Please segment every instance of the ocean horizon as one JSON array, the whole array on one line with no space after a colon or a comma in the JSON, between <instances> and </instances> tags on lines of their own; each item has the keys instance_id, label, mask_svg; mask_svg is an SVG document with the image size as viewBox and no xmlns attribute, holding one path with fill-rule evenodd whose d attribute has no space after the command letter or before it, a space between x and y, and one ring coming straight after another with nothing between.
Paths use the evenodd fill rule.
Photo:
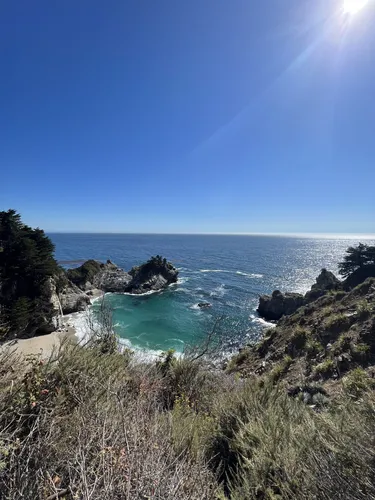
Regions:
<instances>
[{"instance_id":1,"label":"ocean horizon","mask_svg":"<svg viewBox=\"0 0 375 500\"><path fill-rule=\"evenodd\" d=\"M157 353L172 348L181 353L186 346L200 341L208 333L219 318L218 334L222 337L226 352L233 352L246 343L258 340L269 325L256 314L260 294L270 293L276 289L304 293L309 290L323 266L338 275L338 264L342 259L348 247L364 239L355 237L332 238L272 235L164 234L98 233L48 233L55 245L55 256L58 261L79 263L89 259L104 261L109 259L126 270L147 260L153 255L159 254L171 261L179 270L179 281L162 292L140 296L120 294L106 294L105 299L113 311L113 322L115 330L125 344L132 348ZM207 309L199 309L199 302L207 302L212 306Z\"/></svg>"}]
</instances>

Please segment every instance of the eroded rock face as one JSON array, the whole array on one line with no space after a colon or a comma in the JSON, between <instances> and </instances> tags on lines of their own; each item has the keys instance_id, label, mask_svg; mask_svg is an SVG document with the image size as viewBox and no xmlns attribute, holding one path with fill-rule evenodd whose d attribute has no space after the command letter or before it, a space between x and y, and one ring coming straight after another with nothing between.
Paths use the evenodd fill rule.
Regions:
<instances>
[{"instance_id":1,"label":"eroded rock face","mask_svg":"<svg viewBox=\"0 0 375 500\"><path fill-rule=\"evenodd\" d=\"M164 289L171 284L177 282L178 276L178 271L171 263L159 256L151 258L149 261L142 265L137 267L133 267L129 274L131 275L131 280L127 285L124 291L133 294L140 294Z\"/></svg>"},{"instance_id":2,"label":"eroded rock face","mask_svg":"<svg viewBox=\"0 0 375 500\"><path fill-rule=\"evenodd\" d=\"M304 304L304 297L302 294L294 293L286 293L284 294L278 290L276 290L270 295L264 295L260 297L257 311L259 315L267 320L279 320L283 316L292 314L300 307Z\"/></svg>"},{"instance_id":3,"label":"eroded rock face","mask_svg":"<svg viewBox=\"0 0 375 500\"><path fill-rule=\"evenodd\" d=\"M104 292L123 293L132 278L129 274L109 260L105 264L94 260L90 260L85 262L82 266L67 271L67 277L82 290L87 291L94 289L99 289Z\"/></svg>"},{"instance_id":4,"label":"eroded rock face","mask_svg":"<svg viewBox=\"0 0 375 500\"><path fill-rule=\"evenodd\" d=\"M107 292L120 293L124 292L126 288L132 279L131 275L108 260L106 264L103 264L98 274L94 277L93 282L93 287L102 290L103 292Z\"/></svg>"}]
</instances>

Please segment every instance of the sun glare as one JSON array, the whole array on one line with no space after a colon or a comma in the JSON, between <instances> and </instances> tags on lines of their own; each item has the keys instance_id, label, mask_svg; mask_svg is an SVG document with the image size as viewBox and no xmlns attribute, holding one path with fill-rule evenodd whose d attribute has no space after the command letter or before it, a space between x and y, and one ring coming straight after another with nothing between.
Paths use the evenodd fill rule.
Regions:
<instances>
[{"instance_id":1,"label":"sun glare","mask_svg":"<svg viewBox=\"0 0 375 500\"><path fill-rule=\"evenodd\" d=\"M344 13L351 14L355 14L361 10L368 2L368 0L344 0L344 4L343 7Z\"/></svg>"}]
</instances>

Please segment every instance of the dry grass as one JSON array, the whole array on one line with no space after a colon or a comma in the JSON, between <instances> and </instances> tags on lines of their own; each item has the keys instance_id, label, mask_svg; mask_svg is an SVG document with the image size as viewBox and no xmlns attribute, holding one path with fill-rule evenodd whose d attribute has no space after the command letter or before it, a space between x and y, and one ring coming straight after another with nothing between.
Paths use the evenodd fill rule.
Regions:
<instances>
[{"instance_id":1,"label":"dry grass","mask_svg":"<svg viewBox=\"0 0 375 500\"><path fill-rule=\"evenodd\" d=\"M267 379L258 377L244 380L220 371L215 371L202 360L177 359L169 352L157 363L138 363L128 353L108 352L100 343L109 341L106 337L82 347L66 343L56 355L56 359L43 364L36 358L30 359L28 365L21 367L19 360L3 351L0 362L0 495L3 500L63 498L67 500L126 499L273 499L280 498L322 499L375 499L374 472L374 440L375 432L373 387L363 373L353 373L343 384L342 393L336 402L319 407L310 407L298 398L290 397L282 387ZM286 370L291 359L285 356L281 369Z\"/></svg>"}]
</instances>

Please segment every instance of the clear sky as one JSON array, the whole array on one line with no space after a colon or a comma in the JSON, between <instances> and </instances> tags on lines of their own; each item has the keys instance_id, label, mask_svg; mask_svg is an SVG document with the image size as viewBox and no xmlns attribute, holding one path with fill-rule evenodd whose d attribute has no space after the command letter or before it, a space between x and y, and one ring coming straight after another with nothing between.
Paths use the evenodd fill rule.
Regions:
<instances>
[{"instance_id":1,"label":"clear sky","mask_svg":"<svg viewBox=\"0 0 375 500\"><path fill-rule=\"evenodd\" d=\"M356 232L375 233L375 0L370 0L357 14L345 12L343 0L62 0L19 0L0 3L0 209L16 208L27 223L52 231L167 232Z\"/></svg>"}]
</instances>

